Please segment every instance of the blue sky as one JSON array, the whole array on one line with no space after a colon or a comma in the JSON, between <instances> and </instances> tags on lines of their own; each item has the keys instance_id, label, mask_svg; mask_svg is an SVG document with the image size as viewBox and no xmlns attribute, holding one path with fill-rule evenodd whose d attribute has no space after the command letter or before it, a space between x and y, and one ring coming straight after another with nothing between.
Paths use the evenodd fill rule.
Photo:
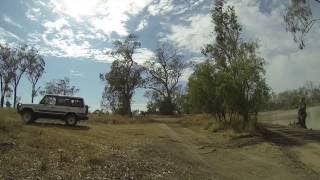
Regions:
<instances>
[{"instance_id":1,"label":"blue sky","mask_svg":"<svg viewBox=\"0 0 320 180\"><path fill-rule=\"evenodd\" d=\"M99 107L103 85L99 78L99 73L108 72L113 58L105 56L104 52L110 49L113 40L124 38L129 33L137 34L142 45L135 57L137 63L142 63L152 56L152 51L160 41L168 41L177 45L184 55L184 61L202 62L203 58L200 53L200 49L206 44L214 41L213 26L210 16L210 11L213 0L80 0L0 0L0 42L16 43L26 43L38 47L45 58L46 64L46 73L41 80L39 86L50 80L67 77L71 79L72 84L80 88L79 96L83 96L88 104L94 109ZM261 46L260 53L266 60L267 80L270 86L277 92L300 86L306 81L310 80L319 83L320 67L320 28L318 23L307 36L307 48L302 51L298 50L297 45L293 43L291 35L285 31L282 19L283 1L277 0L227 0L228 4L235 6L240 21L244 27L244 38L248 40L259 40ZM20 85L18 94L24 103L30 102L30 84L27 80L23 79ZM145 90L139 89L134 96L133 109L144 109L147 100L143 95ZM320 4L313 3L315 17L319 17ZM192 70L188 69L182 79L182 83L186 82Z\"/></svg>"}]
</instances>

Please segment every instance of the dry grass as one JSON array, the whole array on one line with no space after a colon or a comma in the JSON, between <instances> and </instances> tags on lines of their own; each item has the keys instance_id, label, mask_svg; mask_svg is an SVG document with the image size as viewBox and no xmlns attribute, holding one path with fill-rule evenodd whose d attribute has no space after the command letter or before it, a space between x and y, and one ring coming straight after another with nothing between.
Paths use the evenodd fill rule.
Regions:
<instances>
[{"instance_id":1,"label":"dry grass","mask_svg":"<svg viewBox=\"0 0 320 180\"><path fill-rule=\"evenodd\" d=\"M214 116L207 114L198 114L200 115L195 115L185 116L179 119L178 123L185 127L202 127L206 130L208 130L214 132L223 131L227 131L231 130L235 133L249 132L253 132L256 130L256 126L257 122L256 119L252 118L247 125L244 125L242 120L240 119L232 119L232 121L226 120L219 120L214 117Z\"/></svg>"},{"instance_id":2,"label":"dry grass","mask_svg":"<svg viewBox=\"0 0 320 180\"><path fill-rule=\"evenodd\" d=\"M15 113L13 109L2 109L0 112L0 131L7 132L12 132L18 130L22 128L22 122L16 119L19 119L19 116Z\"/></svg>"},{"instance_id":3,"label":"dry grass","mask_svg":"<svg viewBox=\"0 0 320 180\"><path fill-rule=\"evenodd\" d=\"M186 172L190 165L171 155L175 149L169 151L166 143L160 146L156 145L160 137L164 136L157 124L148 122L155 122L147 118L135 119L113 116L92 117L88 124L83 124L76 127L68 127L62 124L47 122L40 122L28 125L22 123L19 116L13 110L0 110L0 179L76 179L173 179L188 179L186 178L195 172Z\"/></svg>"},{"instance_id":4,"label":"dry grass","mask_svg":"<svg viewBox=\"0 0 320 180\"><path fill-rule=\"evenodd\" d=\"M236 133L232 130L224 128L221 123L209 115L202 115L178 117L156 116L137 117L133 119L119 116L103 116L95 115L86 123L82 123L76 127L70 127L57 123L46 121L25 125L14 111L5 109L0 111L0 179L10 180L33 179L140 179L215 179L213 175L217 167L225 167L225 173L233 172L239 168L234 162L244 161L244 165L252 164L252 169L257 162L251 160L261 156L261 150L257 151L258 156L251 158L239 158L248 152L248 148L264 148L264 141L258 136L242 133ZM227 164L221 166L219 163L224 161L229 160ZM269 149L263 151L264 158ZM234 156L228 156L230 152L234 152ZM231 165L235 169L228 169ZM245 179L243 175L238 179ZM210 131L219 131L214 134ZM239 149L242 153L238 153Z\"/></svg>"},{"instance_id":5,"label":"dry grass","mask_svg":"<svg viewBox=\"0 0 320 180\"><path fill-rule=\"evenodd\" d=\"M142 116L130 117L117 115L113 115L95 114L90 114L90 123L95 123L112 124L127 124L144 123L149 123L156 122L151 117L147 116Z\"/></svg>"}]
</instances>

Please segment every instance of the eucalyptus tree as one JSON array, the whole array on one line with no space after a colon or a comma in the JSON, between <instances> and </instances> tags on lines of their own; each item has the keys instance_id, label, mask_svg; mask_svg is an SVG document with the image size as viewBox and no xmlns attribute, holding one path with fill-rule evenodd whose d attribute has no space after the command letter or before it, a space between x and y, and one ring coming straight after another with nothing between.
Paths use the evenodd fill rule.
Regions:
<instances>
[{"instance_id":1,"label":"eucalyptus tree","mask_svg":"<svg viewBox=\"0 0 320 180\"><path fill-rule=\"evenodd\" d=\"M12 80L13 74L10 67L11 63L10 63L13 57L12 56L12 51L9 45L7 44L0 44L0 75L1 93L1 107L4 107L5 99L10 93L11 89L10 84Z\"/></svg>"},{"instance_id":2,"label":"eucalyptus tree","mask_svg":"<svg viewBox=\"0 0 320 180\"><path fill-rule=\"evenodd\" d=\"M16 107L17 101L17 97L18 87L22 77L27 71L29 64L30 66L28 54L31 49L29 46L25 45L20 45L17 47L12 48L12 59L11 57L9 68L12 74L12 79L11 83L13 88L13 107Z\"/></svg>"},{"instance_id":3,"label":"eucalyptus tree","mask_svg":"<svg viewBox=\"0 0 320 180\"><path fill-rule=\"evenodd\" d=\"M41 86L37 87L37 84L40 79L44 73L45 71L45 62L42 56L40 55L38 50L34 48L31 48L27 55L28 62L29 64L27 70L27 78L30 82L32 86L31 96L31 100L32 104L34 101L34 99L38 94Z\"/></svg>"},{"instance_id":4,"label":"eucalyptus tree","mask_svg":"<svg viewBox=\"0 0 320 180\"><path fill-rule=\"evenodd\" d=\"M143 64L146 70L146 78L145 87L151 90L150 95L151 99L158 99L154 102L158 102L160 113L169 115L173 114L176 109L176 99L180 89L179 82L184 71L189 67L189 63L183 60L182 56L179 52L176 47L168 43L161 43L155 51L155 56Z\"/></svg>"},{"instance_id":5,"label":"eucalyptus tree","mask_svg":"<svg viewBox=\"0 0 320 180\"><path fill-rule=\"evenodd\" d=\"M320 11L320 0L289 0L289 5L286 9L283 17L286 24L286 29L287 31L292 33L295 42L299 44L299 48L302 49L306 46L304 40L306 36L313 27L315 23L320 22L320 17L316 18L315 19L314 14L312 11L312 4L318 5L318 7L314 7L315 9L319 9Z\"/></svg>"},{"instance_id":6,"label":"eucalyptus tree","mask_svg":"<svg viewBox=\"0 0 320 180\"><path fill-rule=\"evenodd\" d=\"M143 68L135 62L133 57L137 49L140 48L141 44L137 39L136 35L130 34L123 40L117 40L113 42L113 49L106 54L110 55L114 60L110 71L105 74L100 74L100 79L106 82L104 93L104 99L107 100L113 111L114 112L124 115L132 116L131 108L131 104L134 93L137 88L142 87L143 81L142 74Z\"/></svg>"},{"instance_id":7,"label":"eucalyptus tree","mask_svg":"<svg viewBox=\"0 0 320 180\"><path fill-rule=\"evenodd\" d=\"M262 102L267 95L269 90L264 77L265 71L264 67L265 63L264 59L258 55L258 44L255 42L246 42L242 36L242 27L239 23L235 11L234 7L230 6L225 7L223 0L216 0L214 9L212 11L212 19L215 25L214 31L215 29L216 38L215 42L206 46L202 51L202 52L213 65L214 69L212 73L215 77L217 85L215 85L216 95L222 99L221 105L225 108L220 111L234 112L243 117L244 126L250 118L249 113L253 112L257 113L258 112Z\"/></svg>"}]
</instances>

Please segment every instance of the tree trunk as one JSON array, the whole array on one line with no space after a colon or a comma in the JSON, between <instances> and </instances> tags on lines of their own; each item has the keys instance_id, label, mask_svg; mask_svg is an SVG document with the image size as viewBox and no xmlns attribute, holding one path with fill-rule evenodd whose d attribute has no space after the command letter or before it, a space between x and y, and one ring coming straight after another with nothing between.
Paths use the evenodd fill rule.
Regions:
<instances>
[{"instance_id":1,"label":"tree trunk","mask_svg":"<svg viewBox=\"0 0 320 180\"><path fill-rule=\"evenodd\" d=\"M4 105L5 95L5 90L3 93L2 91L1 98L1 106L3 109Z\"/></svg>"},{"instance_id":2,"label":"tree trunk","mask_svg":"<svg viewBox=\"0 0 320 180\"><path fill-rule=\"evenodd\" d=\"M34 93L32 92L31 101L32 105L34 102Z\"/></svg>"},{"instance_id":3,"label":"tree trunk","mask_svg":"<svg viewBox=\"0 0 320 180\"><path fill-rule=\"evenodd\" d=\"M14 102L13 107L16 108L17 92L17 85L14 85L14 100L13 104Z\"/></svg>"},{"instance_id":4,"label":"tree trunk","mask_svg":"<svg viewBox=\"0 0 320 180\"><path fill-rule=\"evenodd\" d=\"M130 99L129 98L125 98L123 104L123 114L128 116L132 117L131 106Z\"/></svg>"},{"instance_id":5,"label":"tree trunk","mask_svg":"<svg viewBox=\"0 0 320 180\"><path fill-rule=\"evenodd\" d=\"M34 101L35 91L35 87L36 86L32 85L32 90L31 94L32 92L31 97L31 102L33 105Z\"/></svg>"},{"instance_id":6,"label":"tree trunk","mask_svg":"<svg viewBox=\"0 0 320 180\"><path fill-rule=\"evenodd\" d=\"M3 81L1 76L1 107L3 107L2 98L3 96L4 98L3 94L4 96L3 85Z\"/></svg>"},{"instance_id":7,"label":"tree trunk","mask_svg":"<svg viewBox=\"0 0 320 180\"><path fill-rule=\"evenodd\" d=\"M242 114L243 118L243 123L244 121L243 125L244 129L248 124L249 120L249 113L247 112L245 112Z\"/></svg>"}]
</instances>

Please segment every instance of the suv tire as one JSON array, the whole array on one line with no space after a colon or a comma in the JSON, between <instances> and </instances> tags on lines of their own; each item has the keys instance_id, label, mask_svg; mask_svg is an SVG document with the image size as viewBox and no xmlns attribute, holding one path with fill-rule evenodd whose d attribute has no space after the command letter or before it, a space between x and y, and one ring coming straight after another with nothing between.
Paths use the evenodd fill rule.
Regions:
<instances>
[{"instance_id":1,"label":"suv tire","mask_svg":"<svg viewBox=\"0 0 320 180\"><path fill-rule=\"evenodd\" d=\"M22 120L27 123L30 123L34 121L35 120L33 112L29 110L24 110L22 113Z\"/></svg>"},{"instance_id":2,"label":"suv tire","mask_svg":"<svg viewBox=\"0 0 320 180\"><path fill-rule=\"evenodd\" d=\"M76 125L78 120L77 121L77 117L73 114L68 114L66 117L65 122L66 120L66 125L73 126L75 126Z\"/></svg>"}]
</instances>

